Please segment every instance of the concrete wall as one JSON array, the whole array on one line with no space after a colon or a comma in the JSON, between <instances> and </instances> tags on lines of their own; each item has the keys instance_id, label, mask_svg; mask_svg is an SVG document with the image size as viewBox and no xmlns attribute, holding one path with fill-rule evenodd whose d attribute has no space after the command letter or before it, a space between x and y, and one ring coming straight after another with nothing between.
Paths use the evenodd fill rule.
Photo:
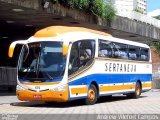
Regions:
<instances>
[{"instance_id":1,"label":"concrete wall","mask_svg":"<svg viewBox=\"0 0 160 120\"><path fill-rule=\"evenodd\" d=\"M160 62L160 57L156 51L156 49L155 48L151 48L152 60L152 67L153 77L152 88L156 89L160 89L160 63L159 60Z\"/></svg>"},{"instance_id":2,"label":"concrete wall","mask_svg":"<svg viewBox=\"0 0 160 120\"><path fill-rule=\"evenodd\" d=\"M13 4L20 6L27 7L25 8L39 9L40 8L40 4L42 0L0 0L1 1Z\"/></svg>"},{"instance_id":3,"label":"concrete wall","mask_svg":"<svg viewBox=\"0 0 160 120\"><path fill-rule=\"evenodd\" d=\"M160 28L154 27L156 26L149 25L145 23L138 21L133 20L126 18L118 16L116 16L111 25L112 28L115 29L120 30L126 32L137 34L143 36L156 39L160 40Z\"/></svg>"}]
</instances>

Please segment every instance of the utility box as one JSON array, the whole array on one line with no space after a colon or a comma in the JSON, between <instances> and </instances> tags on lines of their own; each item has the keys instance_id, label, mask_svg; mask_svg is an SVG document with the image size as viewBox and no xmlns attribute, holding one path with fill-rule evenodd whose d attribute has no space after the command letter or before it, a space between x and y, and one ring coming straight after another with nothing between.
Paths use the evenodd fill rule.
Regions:
<instances>
[{"instance_id":1,"label":"utility box","mask_svg":"<svg viewBox=\"0 0 160 120\"><path fill-rule=\"evenodd\" d=\"M15 87L16 86L17 78L17 68L5 67L0 67L0 90L2 90L8 88L8 90L9 90Z\"/></svg>"}]
</instances>

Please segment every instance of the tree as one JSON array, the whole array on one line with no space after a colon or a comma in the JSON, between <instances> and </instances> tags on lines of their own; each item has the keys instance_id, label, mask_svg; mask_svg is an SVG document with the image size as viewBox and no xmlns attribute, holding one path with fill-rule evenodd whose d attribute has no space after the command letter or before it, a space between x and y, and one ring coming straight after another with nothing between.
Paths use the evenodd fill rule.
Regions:
<instances>
[{"instance_id":1,"label":"tree","mask_svg":"<svg viewBox=\"0 0 160 120\"><path fill-rule=\"evenodd\" d=\"M143 11L141 9L137 8L135 8L134 11L139 13L143 14Z\"/></svg>"},{"instance_id":2,"label":"tree","mask_svg":"<svg viewBox=\"0 0 160 120\"><path fill-rule=\"evenodd\" d=\"M151 45L156 49L156 51L160 56L160 42L156 42Z\"/></svg>"},{"instance_id":3,"label":"tree","mask_svg":"<svg viewBox=\"0 0 160 120\"><path fill-rule=\"evenodd\" d=\"M104 16L107 21L107 22L110 27L110 24L116 14L116 11L115 10L111 4L106 4L105 6L105 10L104 14L106 14Z\"/></svg>"},{"instance_id":4,"label":"tree","mask_svg":"<svg viewBox=\"0 0 160 120\"><path fill-rule=\"evenodd\" d=\"M160 20L160 15L155 17L153 18L155 18L159 20Z\"/></svg>"},{"instance_id":5,"label":"tree","mask_svg":"<svg viewBox=\"0 0 160 120\"><path fill-rule=\"evenodd\" d=\"M111 21L114 17L116 13L115 9L113 7L110 3L111 2L103 2L106 0L51 0L54 4L58 2L60 4L64 6L69 8L74 9L82 10L88 14L89 14L99 17L108 21L108 22L112 22Z\"/></svg>"}]
</instances>

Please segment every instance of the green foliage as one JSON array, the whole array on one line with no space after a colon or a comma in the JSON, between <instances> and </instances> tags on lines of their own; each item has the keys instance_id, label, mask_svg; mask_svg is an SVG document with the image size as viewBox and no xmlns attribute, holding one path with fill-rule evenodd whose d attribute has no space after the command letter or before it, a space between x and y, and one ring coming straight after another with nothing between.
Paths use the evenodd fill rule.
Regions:
<instances>
[{"instance_id":1,"label":"green foliage","mask_svg":"<svg viewBox=\"0 0 160 120\"><path fill-rule=\"evenodd\" d=\"M104 11L105 15L104 16L106 20L107 20L111 21L115 15L116 13L115 9L109 4L106 4L105 7L105 13Z\"/></svg>"},{"instance_id":2,"label":"green foliage","mask_svg":"<svg viewBox=\"0 0 160 120\"><path fill-rule=\"evenodd\" d=\"M143 14L143 11L140 9L136 8L133 10L139 13Z\"/></svg>"},{"instance_id":3,"label":"green foliage","mask_svg":"<svg viewBox=\"0 0 160 120\"><path fill-rule=\"evenodd\" d=\"M64 6L69 8L74 9L82 10L88 14L94 15L95 16L100 17L109 21L111 21L115 15L116 12L112 6L112 5L107 2L104 2L104 0L50 0L54 3L58 2L60 4Z\"/></svg>"},{"instance_id":4,"label":"green foliage","mask_svg":"<svg viewBox=\"0 0 160 120\"><path fill-rule=\"evenodd\" d=\"M57 0L60 4L64 6L68 6L68 3L70 2L67 2L72 0Z\"/></svg>"},{"instance_id":5,"label":"green foliage","mask_svg":"<svg viewBox=\"0 0 160 120\"><path fill-rule=\"evenodd\" d=\"M54 4L58 2L58 0L57 0L49 0Z\"/></svg>"},{"instance_id":6,"label":"green foliage","mask_svg":"<svg viewBox=\"0 0 160 120\"><path fill-rule=\"evenodd\" d=\"M153 18L155 18L159 20L160 20L160 15L155 17Z\"/></svg>"},{"instance_id":7,"label":"green foliage","mask_svg":"<svg viewBox=\"0 0 160 120\"><path fill-rule=\"evenodd\" d=\"M159 55L160 55L160 42L156 42L152 44L152 45L156 50Z\"/></svg>"},{"instance_id":8,"label":"green foliage","mask_svg":"<svg viewBox=\"0 0 160 120\"><path fill-rule=\"evenodd\" d=\"M88 4L88 0L58 0L59 3L64 6L69 8L80 9L81 10L87 8Z\"/></svg>"},{"instance_id":9,"label":"green foliage","mask_svg":"<svg viewBox=\"0 0 160 120\"><path fill-rule=\"evenodd\" d=\"M91 8L90 7L90 12L94 15L101 17L103 17L104 8L103 1L104 0L90 0Z\"/></svg>"},{"instance_id":10,"label":"green foliage","mask_svg":"<svg viewBox=\"0 0 160 120\"><path fill-rule=\"evenodd\" d=\"M75 7L74 8L82 10L86 10L86 9L88 6L88 0L72 0L74 1L74 5Z\"/></svg>"}]
</instances>

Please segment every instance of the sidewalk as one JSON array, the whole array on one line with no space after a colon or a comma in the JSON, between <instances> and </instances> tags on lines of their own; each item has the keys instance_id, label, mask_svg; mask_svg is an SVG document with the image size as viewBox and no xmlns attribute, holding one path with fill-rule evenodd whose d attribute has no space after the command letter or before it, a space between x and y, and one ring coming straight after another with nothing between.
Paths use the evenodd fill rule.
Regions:
<instances>
[{"instance_id":1,"label":"sidewalk","mask_svg":"<svg viewBox=\"0 0 160 120\"><path fill-rule=\"evenodd\" d=\"M160 92L160 89L152 89L149 91L154 92Z\"/></svg>"}]
</instances>

